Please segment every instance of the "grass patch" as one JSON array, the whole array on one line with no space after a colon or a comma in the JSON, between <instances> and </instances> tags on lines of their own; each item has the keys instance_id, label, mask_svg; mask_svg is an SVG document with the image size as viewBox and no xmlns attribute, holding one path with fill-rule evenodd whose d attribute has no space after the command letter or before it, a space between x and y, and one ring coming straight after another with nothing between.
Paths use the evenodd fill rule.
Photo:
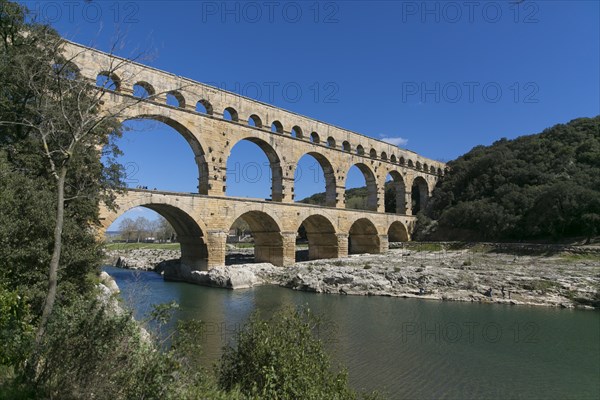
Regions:
<instances>
[{"instance_id":1,"label":"grass patch","mask_svg":"<svg viewBox=\"0 0 600 400\"><path fill-rule=\"evenodd\" d=\"M566 261L570 262L587 261L593 261L600 262L600 255L596 254L586 253L588 254L579 254L565 253L560 256L560 259Z\"/></svg>"},{"instance_id":2,"label":"grass patch","mask_svg":"<svg viewBox=\"0 0 600 400\"><path fill-rule=\"evenodd\" d=\"M241 249L248 248L254 248L254 243L235 243L230 245L235 246L233 247Z\"/></svg>"},{"instance_id":3,"label":"grass patch","mask_svg":"<svg viewBox=\"0 0 600 400\"><path fill-rule=\"evenodd\" d=\"M107 250L121 250L144 249L153 249L176 250L180 250L180 243L109 243L105 245Z\"/></svg>"},{"instance_id":4,"label":"grass patch","mask_svg":"<svg viewBox=\"0 0 600 400\"><path fill-rule=\"evenodd\" d=\"M409 242L404 246L407 248L414 251L420 252L427 251L431 252L436 251L442 251L443 249L443 245L439 243L423 243L413 242Z\"/></svg>"}]
</instances>

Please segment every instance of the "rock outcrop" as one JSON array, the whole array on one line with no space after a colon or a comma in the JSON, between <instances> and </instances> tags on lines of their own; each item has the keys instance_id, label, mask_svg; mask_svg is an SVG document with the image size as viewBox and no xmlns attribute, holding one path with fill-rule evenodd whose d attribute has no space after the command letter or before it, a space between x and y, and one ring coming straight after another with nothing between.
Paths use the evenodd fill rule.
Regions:
<instances>
[{"instance_id":1,"label":"rock outcrop","mask_svg":"<svg viewBox=\"0 0 600 400\"><path fill-rule=\"evenodd\" d=\"M167 280L188 282L203 285L232 289L250 288L261 284L273 284L301 291L355 295L378 295L456 301L478 302L591 308L600 306L600 259L593 255L586 257L575 257L563 254L552 256L524 256L486 251L461 250L449 251L421 251L394 249L385 254L352 256L342 259L301 262L286 268L277 267L266 263L233 265L208 271L196 271L174 259L158 262L156 269ZM143 259L144 250L137 250L134 255L120 258L136 259L136 265L148 265L160 258L164 260L174 255L174 251L148 251L148 259Z\"/></svg>"}]
</instances>

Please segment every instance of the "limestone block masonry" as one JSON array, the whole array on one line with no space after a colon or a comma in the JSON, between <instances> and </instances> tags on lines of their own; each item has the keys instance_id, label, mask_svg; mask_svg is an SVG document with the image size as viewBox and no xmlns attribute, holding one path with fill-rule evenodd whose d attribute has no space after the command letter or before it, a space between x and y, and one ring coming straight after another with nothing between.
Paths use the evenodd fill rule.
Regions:
<instances>
[{"instance_id":1,"label":"limestone block masonry","mask_svg":"<svg viewBox=\"0 0 600 400\"><path fill-rule=\"evenodd\" d=\"M142 206L152 209L165 217L177 232L182 251L182 262L196 269L204 270L225 265L226 236L234 221L241 217L250 225L255 241L255 260L282 266L294 263L298 228L303 224L307 231L310 259L346 257L349 253L378 253L387 251L389 241L409 241L415 222L413 211L424 207L435 184L445 173L447 165L381 141L248 98L65 40L64 54L82 76L96 83L99 76L111 84L99 89L107 92L103 106L106 110L119 109L118 118L123 121L142 118L160 121L172 127L184 137L193 151L198 169L198 193L179 193L131 189L117 199L118 209L113 211L101 206L102 233L120 215L133 207ZM233 147L242 139L258 144L269 160L272 179L271 200L225 197L227 160ZM313 156L324 170L326 186L326 204L322 206L294 203L294 175L299 159L306 154ZM357 166L365 177L368 190L368 210L345 209L345 189L346 175L352 166ZM396 213L384 213L384 186L388 174L392 177L396 198ZM145 90L145 98L134 97L135 85ZM177 99L178 106L166 105L167 93Z\"/></svg>"}]
</instances>

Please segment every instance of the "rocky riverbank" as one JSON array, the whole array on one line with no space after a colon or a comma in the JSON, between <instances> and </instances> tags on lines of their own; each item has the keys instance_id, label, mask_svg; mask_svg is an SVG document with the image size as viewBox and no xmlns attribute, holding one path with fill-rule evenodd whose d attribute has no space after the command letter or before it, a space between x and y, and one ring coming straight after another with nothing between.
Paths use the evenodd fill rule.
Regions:
<instances>
[{"instance_id":1,"label":"rocky riverbank","mask_svg":"<svg viewBox=\"0 0 600 400\"><path fill-rule=\"evenodd\" d=\"M596 308L600 307L600 256L592 254L519 255L492 251L488 248L479 251L472 249L445 251L421 251L399 248L380 255L355 255L342 259L302 262L286 268L276 267L270 264L240 264L212 270L208 272L193 271L174 260L160 263L162 259L177 259L179 253L172 250L132 250L116 258L121 262L114 265L133 267L148 270L159 264L158 271L168 280L184 281L198 284L236 289L265 284L274 284L297 290L348 295L377 295L441 300L565 307ZM238 250L230 248L228 257L247 257L252 249Z\"/></svg>"}]
</instances>

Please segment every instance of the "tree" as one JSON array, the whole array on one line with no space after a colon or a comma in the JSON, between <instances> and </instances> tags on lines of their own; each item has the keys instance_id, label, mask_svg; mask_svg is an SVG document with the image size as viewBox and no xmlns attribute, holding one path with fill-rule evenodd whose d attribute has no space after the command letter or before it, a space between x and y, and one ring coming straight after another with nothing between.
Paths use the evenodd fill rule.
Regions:
<instances>
[{"instance_id":1,"label":"tree","mask_svg":"<svg viewBox=\"0 0 600 400\"><path fill-rule=\"evenodd\" d=\"M156 221L158 226L157 229L157 235L160 239L160 240L164 242L169 241L174 241L176 237L176 233L170 223L163 217L159 216L158 220Z\"/></svg>"},{"instance_id":2,"label":"tree","mask_svg":"<svg viewBox=\"0 0 600 400\"><path fill-rule=\"evenodd\" d=\"M119 152L113 140L121 135L120 121L128 109L143 99L130 99L116 105L108 100L111 92L109 87L97 88L95 83L80 75L75 65L77 54L70 60L63 56L63 40L51 27L26 20L28 12L23 6L4 0L0 0L0 53L0 125L2 132L0 143L13 170L28 177L41 178L40 190L49 193L54 203L53 210L44 210L52 216L51 250L48 262L47 289L36 338L40 341L56 300L60 266L63 260L63 247L66 224L75 223L89 238L94 236L87 228L98 221L98 205L101 200L112 207L115 193L122 185L122 167L115 161ZM129 62L114 58L105 72L111 77ZM91 247L98 247L92 240L84 242Z\"/></svg>"}]
</instances>

